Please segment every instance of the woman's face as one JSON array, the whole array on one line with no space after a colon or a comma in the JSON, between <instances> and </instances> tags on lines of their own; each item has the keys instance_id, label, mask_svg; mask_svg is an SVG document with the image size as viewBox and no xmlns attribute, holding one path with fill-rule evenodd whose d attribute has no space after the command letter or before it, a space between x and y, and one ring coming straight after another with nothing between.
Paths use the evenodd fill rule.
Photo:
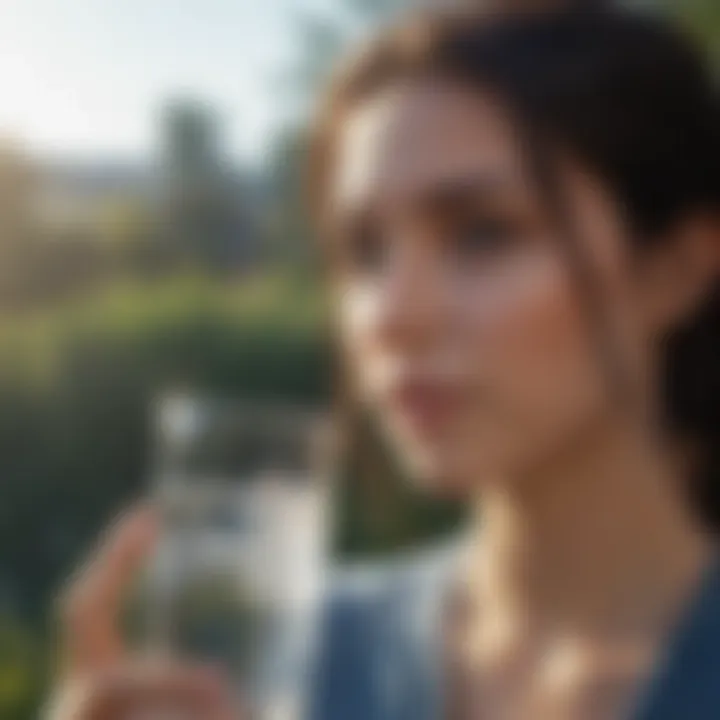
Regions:
<instances>
[{"instance_id":1,"label":"woman's face","mask_svg":"<svg viewBox=\"0 0 720 720\"><path fill-rule=\"evenodd\" d=\"M531 178L513 130L499 102L448 83L412 83L391 89L354 108L342 129L334 165L327 225L337 260L337 297L342 345L359 396L373 409L412 473L454 493L477 483L515 482L572 445L573 441L606 418L611 407L607 368L600 362L594 330L582 302L576 274L562 249L562 241ZM564 176L576 227L609 309L624 308L623 350L636 356L641 349L640 331L633 325L631 289L624 276L623 233L613 205L589 178L569 167Z\"/></svg>"}]
</instances>

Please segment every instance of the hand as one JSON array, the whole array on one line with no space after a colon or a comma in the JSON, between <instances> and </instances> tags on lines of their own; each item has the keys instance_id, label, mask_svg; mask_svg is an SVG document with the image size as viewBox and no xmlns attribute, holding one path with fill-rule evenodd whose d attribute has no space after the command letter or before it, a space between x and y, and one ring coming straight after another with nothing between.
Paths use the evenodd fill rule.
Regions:
<instances>
[{"instance_id":1,"label":"hand","mask_svg":"<svg viewBox=\"0 0 720 720\"><path fill-rule=\"evenodd\" d=\"M184 665L168 660L150 660L131 656L124 645L118 625L124 593L154 546L157 534L157 523L154 514L145 508L120 518L71 587L62 605L63 616L61 658L61 677L44 716L49 720L123 720L127 718L180 717L184 720L237 720L229 693L217 673L209 668Z\"/></svg>"}]
</instances>

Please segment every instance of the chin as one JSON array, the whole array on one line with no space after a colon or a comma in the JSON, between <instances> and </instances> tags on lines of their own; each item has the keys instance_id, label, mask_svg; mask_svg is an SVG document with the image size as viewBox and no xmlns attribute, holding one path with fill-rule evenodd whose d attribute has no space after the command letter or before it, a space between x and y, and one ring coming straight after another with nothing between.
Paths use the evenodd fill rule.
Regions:
<instances>
[{"instance_id":1,"label":"chin","mask_svg":"<svg viewBox=\"0 0 720 720\"><path fill-rule=\"evenodd\" d=\"M477 476L466 467L458 461L458 455L448 456L444 453L434 453L423 450L405 454L404 468L413 485L439 499L462 500L472 495L477 486Z\"/></svg>"}]
</instances>

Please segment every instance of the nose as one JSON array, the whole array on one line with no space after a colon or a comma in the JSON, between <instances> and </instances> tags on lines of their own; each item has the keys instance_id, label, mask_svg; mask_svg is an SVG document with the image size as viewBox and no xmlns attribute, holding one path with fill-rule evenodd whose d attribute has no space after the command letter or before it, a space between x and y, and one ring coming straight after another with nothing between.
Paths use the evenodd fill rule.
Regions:
<instances>
[{"instance_id":1,"label":"nose","mask_svg":"<svg viewBox=\"0 0 720 720\"><path fill-rule=\"evenodd\" d=\"M406 238L394 243L379 290L378 307L378 332L385 343L407 351L421 351L436 342L444 323L444 296L442 272L438 259L433 257L431 251L417 238Z\"/></svg>"}]
</instances>

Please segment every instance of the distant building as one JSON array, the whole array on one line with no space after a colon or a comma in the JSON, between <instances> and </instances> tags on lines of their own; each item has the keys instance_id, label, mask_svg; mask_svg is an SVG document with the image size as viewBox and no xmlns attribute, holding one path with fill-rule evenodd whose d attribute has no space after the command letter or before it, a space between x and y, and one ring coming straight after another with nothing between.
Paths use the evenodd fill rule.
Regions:
<instances>
[{"instance_id":1,"label":"distant building","mask_svg":"<svg viewBox=\"0 0 720 720\"><path fill-rule=\"evenodd\" d=\"M43 226L51 231L80 231L92 233L101 225L109 209L119 203L147 206L154 204L159 192L158 174L153 167L120 162L67 162L47 162L38 169L39 178L36 199L37 216Z\"/></svg>"},{"instance_id":2,"label":"distant building","mask_svg":"<svg viewBox=\"0 0 720 720\"><path fill-rule=\"evenodd\" d=\"M1 246L14 245L24 241L30 229L29 225L33 214L33 206L38 180L36 170L31 161L21 147L9 141L0 142L0 219L0 242Z\"/></svg>"}]
</instances>

